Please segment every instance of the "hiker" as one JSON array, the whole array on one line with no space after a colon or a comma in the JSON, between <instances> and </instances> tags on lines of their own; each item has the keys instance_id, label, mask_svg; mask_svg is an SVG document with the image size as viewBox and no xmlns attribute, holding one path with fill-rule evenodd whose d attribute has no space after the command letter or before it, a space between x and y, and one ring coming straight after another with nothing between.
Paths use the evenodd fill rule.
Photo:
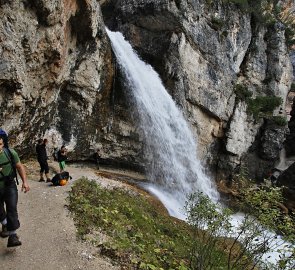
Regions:
<instances>
[{"instance_id":1,"label":"hiker","mask_svg":"<svg viewBox=\"0 0 295 270\"><path fill-rule=\"evenodd\" d=\"M38 142L37 146L36 144L36 149L37 159L40 165L40 178L39 182L43 182L45 181L43 175L45 171L46 181L46 182L50 182L51 180L49 176L48 155L47 157L47 154L46 145L48 141L47 139L41 140L43 139L39 139Z\"/></svg>"},{"instance_id":2,"label":"hiker","mask_svg":"<svg viewBox=\"0 0 295 270\"><path fill-rule=\"evenodd\" d=\"M57 160L59 164L60 169L60 173L63 172L64 172L66 164L65 163L66 159L67 161L67 150L65 146L66 145L62 145L62 146L58 152L57 155Z\"/></svg>"},{"instance_id":3,"label":"hiker","mask_svg":"<svg viewBox=\"0 0 295 270\"><path fill-rule=\"evenodd\" d=\"M100 153L100 149L98 148L96 152L95 152L93 156L94 156L95 163L97 164L97 168L99 171L99 166L100 156L101 158Z\"/></svg>"},{"instance_id":4,"label":"hiker","mask_svg":"<svg viewBox=\"0 0 295 270\"><path fill-rule=\"evenodd\" d=\"M15 178L17 182L17 176L16 171L18 172L21 178L22 182L22 186L21 190L27 193L30 189L27 180L25 169L20 160L18 155L14 149L8 148L8 136L4 130L0 129L0 221L2 225L2 230L0 234L2 238L8 237L7 247L14 247L19 246L22 244L17 234L16 235L16 230L20 227L20 223L18 217L17 207L18 197L18 192L15 180Z\"/></svg>"}]
</instances>

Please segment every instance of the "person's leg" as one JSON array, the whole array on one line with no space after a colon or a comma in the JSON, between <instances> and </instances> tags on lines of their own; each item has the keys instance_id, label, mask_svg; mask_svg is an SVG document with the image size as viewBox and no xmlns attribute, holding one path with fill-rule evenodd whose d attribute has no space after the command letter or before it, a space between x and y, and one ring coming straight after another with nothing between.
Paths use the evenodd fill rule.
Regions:
<instances>
[{"instance_id":1,"label":"person's leg","mask_svg":"<svg viewBox=\"0 0 295 270\"><path fill-rule=\"evenodd\" d=\"M2 231L0 232L0 236L3 238L10 236L7 230L7 224L6 213L4 205L4 188L3 188L1 189L0 190L0 221L2 225Z\"/></svg>"},{"instance_id":2,"label":"person's leg","mask_svg":"<svg viewBox=\"0 0 295 270\"><path fill-rule=\"evenodd\" d=\"M5 189L3 188L1 188L0 191L0 220L1 224L3 220L4 221L6 218L6 213L4 205L4 193Z\"/></svg>"},{"instance_id":3,"label":"person's leg","mask_svg":"<svg viewBox=\"0 0 295 270\"><path fill-rule=\"evenodd\" d=\"M60 161L62 162L59 162L60 169L60 173L64 171L65 169L65 161Z\"/></svg>"},{"instance_id":4,"label":"person's leg","mask_svg":"<svg viewBox=\"0 0 295 270\"><path fill-rule=\"evenodd\" d=\"M47 160L45 163L44 161L44 169L46 178L46 182L51 182L51 180L49 174L49 168Z\"/></svg>"},{"instance_id":5,"label":"person's leg","mask_svg":"<svg viewBox=\"0 0 295 270\"><path fill-rule=\"evenodd\" d=\"M13 182L9 184L6 188L5 195L5 200L7 216L7 228L9 235L7 246L8 247L12 247L21 245L21 243L17 235L16 234L16 230L20 227L20 223L18 217L17 207L18 199L18 193L16 185L13 179Z\"/></svg>"},{"instance_id":6,"label":"person's leg","mask_svg":"<svg viewBox=\"0 0 295 270\"><path fill-rule=\"evenodd\" d=\"M44 180L44 179L43 175L45 170L44 165L45 164L41 161L39 161L40 167L40 178L39 182L43 182Z\"/></svg>"},{"instance_id":7,"label":"person's leg","mask_svg":"<svg viewBox=\"0 0 295 270\"><path fill-rule=\"evenodd\" d=\"M5 200L7 216L7 227L8 231L12 231L17 230L20 226L17 209L18 197L18 193L17 188L15 182L6 187L5 196Z\"/></svg>"}]
</instances>

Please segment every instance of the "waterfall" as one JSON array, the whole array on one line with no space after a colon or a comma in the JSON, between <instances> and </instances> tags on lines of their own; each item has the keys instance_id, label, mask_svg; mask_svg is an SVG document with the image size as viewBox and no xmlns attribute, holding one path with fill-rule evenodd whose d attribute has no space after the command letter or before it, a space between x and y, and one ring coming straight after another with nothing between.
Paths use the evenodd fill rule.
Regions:
<instances>
[{"instance_id":1,"label":"waterfall","mask_svg":"<svg viewBox=\"0 0 295 270\"><path fill-rule=\"evenodd\" d=\"M111 41L113 49L121 70L125 77L128 86L128 90L134 104L139 127L143 135L146 172L147 177L150 183L143 186L158 197L164 204L171 215L178 217L183 217L183 208L188 194L198 190L209 196L211 200L217 201L219 197L215 185L204 172L204 169L197 157L197 149L194 137L183 115L163 85L159 76L151 66L142 61L134 51L131 46L124 38L122 34L118 32L112 32L107 29L107 33Z\"/></svg>"}]
</instances>

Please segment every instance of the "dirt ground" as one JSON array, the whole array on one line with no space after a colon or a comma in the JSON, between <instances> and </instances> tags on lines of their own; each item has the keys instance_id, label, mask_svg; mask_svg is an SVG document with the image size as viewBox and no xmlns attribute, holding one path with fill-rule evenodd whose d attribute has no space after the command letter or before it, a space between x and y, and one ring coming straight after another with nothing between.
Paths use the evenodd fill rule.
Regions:
<instances>
[{"instance_id":1,"label":"dirt ground","mask_svg":"<svg viewBox=\"0 0 295 270\"><path fill-rule=\"evenodd\" d=\"M76 238L76 229L73 221L66 206L67 203L66 198L73 182L83 176L94 179L103 185L124 185L121 181L115 181L116 177L110 177L110 171L102 169L98 172L94 166L78 165L68 165L67 169L73 178L66 186L60 187L53 187L50 183L38 182L39 178L38 172L39 168L38 164L34 161L29 161L24 164L27 170L28 178L31 190L26 194L20 191L21 184L19 187L19 198L18 209L21 226L17 232L22 242L22 246L15 248L7 248L7 238L0 238L0 262L3 269L31 270L72 269L70 270L85 269L114 270L119 269L119 265L115 265L109 259L103 258L98 254L98 249L90 244L81 241ZM49 162L52 175L54 175L57 168L57 162Z\"/></svg>"}]
</instances>

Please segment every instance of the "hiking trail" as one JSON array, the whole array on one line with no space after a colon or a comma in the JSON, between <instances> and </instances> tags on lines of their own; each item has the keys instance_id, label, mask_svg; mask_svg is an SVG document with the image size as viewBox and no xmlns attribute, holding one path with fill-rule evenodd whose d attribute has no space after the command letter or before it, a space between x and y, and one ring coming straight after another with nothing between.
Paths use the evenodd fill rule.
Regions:
<instances>
[{"instance_id":1,"label":"hiking trail","mask_svg":"<svg viewBox=\"0 0 295 270\"><path fill-rule=\"evenodd\" d=\"M76 229L72 218L66 206L68 202L66 200L69 191L75 180L84 176L90 179L94 179L103 186L124 186L122 182L113 180L103 176L93 166L81 165L67 165L66 171L69 171L73 179L65 186L53 187L51 183L39 182L39 164L35 161L29 161L24 163L26 169L31 190L26 194L20 191L21 183L18 187L19 191L19 196L18 209L21 226L17 232L22 242L22 246L15 248L7 248L7 238L0 238L0 255L1 267L6 270L10 269L25 270L44 270L69 269L73 270L84 269L117 270L120 266L112 264L111 260L100 256L97 248L88 243L80 241L76 237ZM49 165L51 169L51 177L58 169L57 162L49 161Z\"/></svg>"}]
</instances>

